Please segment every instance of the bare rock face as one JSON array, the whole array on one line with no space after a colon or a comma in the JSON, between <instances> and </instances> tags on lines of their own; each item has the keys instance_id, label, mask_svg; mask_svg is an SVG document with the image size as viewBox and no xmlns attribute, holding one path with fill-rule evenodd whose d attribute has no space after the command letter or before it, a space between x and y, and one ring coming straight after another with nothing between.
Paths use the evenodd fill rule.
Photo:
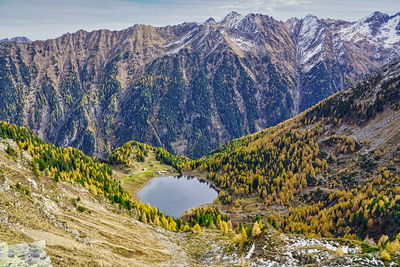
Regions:
<instances>
[{"instance_id":1,"label":"bare rock face","mask_svg":"<svg viewBox=\"0 0 400 267\"><path fill-rule=\"evenodd\" d=\"M220 22L210 19L202 23L184 23L179 25L163 27L137 25L121 31L100 30L91 32L80 31L51 40L28 42L0 42L0 119L27 126L42 138L57 145L77 147L92 155L103 156L116 146L132 139L164 147L171 151L195 157L203 155L228 140L245 135L278 123L311 106L320 100L343 88L348 84L400 55L400 13L393 16L376 13L355 22L320 19L311 15L301 19L291 19L285 22L260 14L249 14L245 16L232 12Z\"/></svg>"},{"instance_id":2,"label":"bare rock face","mask_svg":"<svg viewBox=\"0 0 400 267\"><path fill-rule=\"evenodd\" d=\"M20 244L9 246L5 243L0 243L0 266L30 266L47 267L52 266L50 258L46 255L45 248L45 241L37 241L37 242L26 244Z\"/></svg>"}]
</instances>

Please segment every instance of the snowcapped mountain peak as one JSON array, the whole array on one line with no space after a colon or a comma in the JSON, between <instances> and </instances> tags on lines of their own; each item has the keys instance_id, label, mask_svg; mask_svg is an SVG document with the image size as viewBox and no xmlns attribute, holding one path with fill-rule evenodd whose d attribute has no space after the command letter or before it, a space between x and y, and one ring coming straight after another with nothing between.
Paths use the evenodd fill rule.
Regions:
<instances>
[{"instance_id":1,"label":"snowcapped mountain peak","mask_svg":"<svg viewBox=\"0 0 400 267\"><path fill-rule=\"evenodd\" d=\"M376 11L361 20L367 23L374 22L374 21L385 22L389 19L389 15L378 11Z\"/></svg>"},{"instance_id":2,"label":"snowcapped mountain peak","mask_svg":"<svg viewBox=\"0 0 400 267\"><path fill-rule=\"evenodd\" d=\"M360 24L367 24L373 35L375 35L379 33L380 29L383 24L388 22L390 18L391 17L387 14L376 11L370 15L364 18L359 21Z\"/></svg>"},{"instance_id":3,"label":"snowcapped mountain peak","mask_svg":"<svg viewBox=\"0 0 400 267\"><path fill-rule=\"evenodd\" d=\"M293 37L297 67L304 73L311 71L316 65L327 60L335 60L340 64L344 65L350 56L356 55L360 49L376 60L382 60L386 58L395 58L400 56L400 12L392 16L379 12L375 12L355 22L350 22L327 19L320 19L310 13L302 18L290 18L286 22L278 21L266 15L252 13L243 15L233 11L217 23L212 17L200 24L191 24L187 27L182 28L178 38L169 40L164 46L166 54L175 54L187 47L191 51L203 51L205 55L219 49L229 47L242 58L246 53L259 54L267 53L273 49L270 40L277 40L276 33L286 33ZM281 38L286 40L291 37L286 36Z\"/></svg>"},{"instance_id":4,"label":"snowcapped mountain peak","mask_svg":"<svg viewBox=\"0 0 400 267\"><path fill-rule=\"evenodd\" d=\"M29 38L22 36L23 37L19 36L21 37L17 37L9 38L1 39L0 42L12 42L23 43L27 43L32 42Z\"/></svg>"},{"instance_id":5,"label":"snowcapped mountain peak","mask_svg":"<svg viewBox=\"0 0 400 267\"><path fill-rule=\"evenodd\" d=\"M319 25L319 21L317 17L312 15L307 15L302 21L300 32L300 36L302 36L308 39L313 38L314 38L317 32Z\"/></svg>"},{"instance_id":6,"label":"snowcapped mountain peak","mask_svg":"<svg viewBox=\"0 0 400 267\"><path fill-rule=\"evenodd\" d=\"M212 24L216 24L216 22L214 18L211 17L205 21L205 23Z\"/></svg>"},{"instance_id":7,"label":"snowcapped mountain peak","mask_svg":"<svg viewBox=\"0 0 400 267\"><path fill-rule=\"evenodd\" d=\"M300 35L304 35L305 33L309 33L310 35L314 35L318 27L319 21L317 17L309 14L309 15L306 16L302 21L300 33Z\"/></svg>"},{"instance_id":8,"label":"snowcapped mountain peak","mask_svg":"<svg viewBox=\"0 0 400 267\"><path fill-rule=\"evenodd\" d=\"M399 49L400 47L400 16L397 16L390 19L383 24L382 25L380 29L380 33L378 37L380 40L384 40L384 45L385 47L389 47L393 45L397 45Z\"/></svg>"},{"instance_id":9,"label":"snowcapped mountain peak","mask_svg":"<svg viewBox=\"0 0 400 267\"><path fill-rule=\"evenodd\" d=\"M318 20L318 18L316 16L311 14L307 14L304 18L304 20Z\"/></svg>"},{"instance_id":10,"label":"snowcapped mountain peak","mask_svg":"<svg viewBox=\"0 0 400 267\"><path fill-rule=\"evenodd\" d=\"M375 12L370 15L362 19L344 27L338 32L343 40L354 42L359 42L361 41L369 44L376 49L380 47L386 48L394 48L393 46L400 47L400 18L399 13L393 16L388 15L380 12ZM396 52L393 56L398 56L400 53ZM394 49L398 51L398 48Z\"/></svg>"},{"instance_id":11,"label":"snowcapped mountain peak","mask_svg":"<svg viewBox=\"0 0 400 267\"><path fill-rule=\"evenodd\" d=\"M235 11L233 11L229 12L225 17L224 20L227 19L236 18L234 17L242 16L241 14Z\"/></svg>"},{"instance_id":12,"label":"snowcapped mountain peak","mask_svg":"<svg viewBox=\"0 0 400 267\"><path fill-rule=\"evenodd\" d=\"M297 57L300 67L306 72L312 69L312 67L320 61L324 59L323 47L323 43L325 38L324 29L321 25L319 19L315 16L308 14L301 22L300 29L298 33L298 44Z\"/></svg>"},{"instance_id":13,"label":"snowcapped mountain peak","mask_svg":"<svg viewBox=\"0 0 400 267\"><path fill-rule=\"evenodd\" d=\"M290 18L286 21L286 23L291 31L294 32L296 28L296 27L301 21L301 19L294 17Z\"/></svg>"},{"instance_id":14,"label":"snowcapped mountain peak","mask_svg":"<svg viewBox=\"0 0 400 267\"><path fill-rule=\"evenodd\" d=\"M248 24L251 23L256 23L261 24L269 20L274 20L274 19L266 15L264 15L256 13L252 13L248 14L243 18L241 22Z\"/></svg>"},{"instance_id":15,"label":"snowcapped mountain peak","mask_svg":"<svg viewBox=\"0 0 400 267\"><path fill-rule=\"evenodd\" d=\"M244 18L244 16L234 11L231 11L221 22L221 24L225 26L230 28L233 27Z\"/></svg>"}]
</instances>

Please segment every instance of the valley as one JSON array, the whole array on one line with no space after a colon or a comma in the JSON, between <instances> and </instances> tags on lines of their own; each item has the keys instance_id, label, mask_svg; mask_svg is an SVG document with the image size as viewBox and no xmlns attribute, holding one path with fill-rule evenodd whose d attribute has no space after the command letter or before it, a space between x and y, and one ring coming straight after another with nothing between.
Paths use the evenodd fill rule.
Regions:
<instances>
[{"instance_id":1,"label":"valley","mask_svg":"<svg viewBox=\"0 0 400 267\"><path fill-rule=\"evenodd\" d=\"M0 240L9 244L29 243L38 240L44 240L46 253L50 257L52 266L102 266L106 265L163 266L192 265L203 264L236 266L250 264L288 264L296 265L302 263L314 264L319 263L356 263L360 264L383 263L376 255L365 256L362 252L362 245L348 240L324 239L307 238L300 236L283 235L266 224L260 237L251 237L249 241L242 245L232 242L232 234L224 234L219 230L207 227L198 232L173 232L157 226L143 223L136 219L132 214L111 203L103 197L95 195L75 181L62 181L56 182L50 177L35 174L30 163L32 159L28 154L18 148L18 144L9 139L1 139L0 154L0 166L2 174L0 182L0 228L1 233ZM17 153L10 153L9 146L13 147ZM0 255L0 262L5 259Z\"/></svg>"},{"instance_id":2,"label":"valley","mask_svg":"<svg viewBox=\"0 0 400 267\"><path fill-rule=\"evenodd\" d=\"M309 14L302 18L293 17L284 21L257 13L242 14L231 12L218 21L214 19L159 27L141 24L120 30L75 31L53 39L33 41L25 37L0 39L0 266L337 266L399 266L400 259L400 12L392 15L376 12L352 22L336 19L323 19Z\"/></svg>"}]
</instances>

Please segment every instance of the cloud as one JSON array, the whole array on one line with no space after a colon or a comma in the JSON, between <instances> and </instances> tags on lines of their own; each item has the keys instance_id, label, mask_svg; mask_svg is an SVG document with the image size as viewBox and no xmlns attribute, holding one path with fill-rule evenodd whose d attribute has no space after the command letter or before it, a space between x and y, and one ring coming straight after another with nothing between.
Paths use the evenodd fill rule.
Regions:
<instances>
[{"instance_id":1,"label":"cloud","mask_svg":"<svg viewBox=\"0 0 400 267\"><path fill-rule=\"evenodd\" d=\"M309 0L251 0L246 2L238 1L237 0L236 5L229 7L247 11L258 10L266 10L273 11L277 8L288 7L299 6L311 3L311 1ZM230 0L225 2L230 3Z\"/></svg>"}]
</instances>

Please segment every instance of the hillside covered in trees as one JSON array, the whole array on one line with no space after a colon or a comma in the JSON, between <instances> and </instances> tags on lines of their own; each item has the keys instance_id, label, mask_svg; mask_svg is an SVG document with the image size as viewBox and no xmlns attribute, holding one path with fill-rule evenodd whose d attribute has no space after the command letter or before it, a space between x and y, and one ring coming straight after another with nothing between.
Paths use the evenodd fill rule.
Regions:
<instances>
[{"instance_id":1,"label":"hillside covered in trees","mask_svg":"<svg viewBox=\"0 0 400 267\"><path fill-rule=\"evenodd\" d=\"M107 163L95 158L86 155L76 148L61 148L47 143L41 140L24 127L19 127L15 125L0 121L0 138L11 140L16 143L17 147L8 145L6 149L7 154L11 157L18 157L21 153L25 153L31 157L30 165L35 176L39 178L43 176L50 178L53 182L71 181L76 182L81 185L94 195L103 196L109 199L113 203L117 204L129 213L141 221L150 224L160 226L172 231L187 231L198 223L191 220L185 221L166 216L155 207L140 202L134 201L129 193L122 188L121 184L112 177L112 167ZM171 154L163 149L136 142L131 142L115 151L124 151L127 146L135 144L138 149L136 159L140 161L145 154L150 150L157 151L157 158L163 163L180 168L181 162L187 159ZM120 157L114 157L115 153L110 158L110 163L120 163L128 160ZM206 208L202 214L210 213ZM219 215L212 211L213 217Z\"/></svg>"},{"instance_id":2,"label":"hillside covered in trees","mask_svg":"<svg viewBox=\"0 0 400 267\"><path fill-rule=\"evenodd\" d=\"M263 215L270 224L284 232L324 237L369 238L377 240L384 234L394 238L400 231L400 202L399 173L400 151L399 142L400 114L400 61L395 61L351 87L328 98L301 114L276 126L248 136L234 140L214 151L210 155L197 160L174 156L164 150L132 141L113 151L109 159L113 163L127 163L133 159L138 160L150 150L156 151L158 159L174 166L182 172L193 170L207 174L207 179L217 186L222 209L230 210L249 201L256 203L251 215Z\"/></svg>"},{"instance_id":3,"label":"hillside covered in trees","mask_svg":"<svg viewBox=\"0 0 400 267\"><path fill-rule=\"evenodd\" d=\"M239 206L247 199L252 198L258 203L258 208L270 224L284 232L327 237L372 238L376 241L384 234L394 239L400 231L400 61L395 61L351 87L328 98L301 114L274 127L230 142L195 163L198 170L208 172L208 179L221 188L220 199L226 206Z\"/></svg>"}]
</instances>

